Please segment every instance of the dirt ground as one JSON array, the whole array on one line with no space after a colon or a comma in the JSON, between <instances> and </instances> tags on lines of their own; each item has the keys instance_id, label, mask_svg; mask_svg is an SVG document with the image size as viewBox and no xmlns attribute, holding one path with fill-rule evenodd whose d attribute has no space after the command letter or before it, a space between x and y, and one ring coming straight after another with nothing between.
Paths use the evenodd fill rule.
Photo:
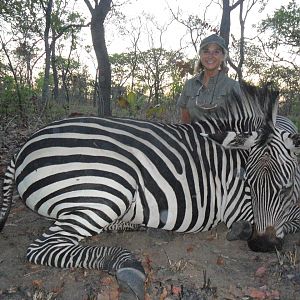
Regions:
<instances>
[{"instance_id":1,"label":"dirt ground","mask_svg":"<svg viewBox=\"0 0 300 300\"><path fill-rule=\"evenodd\" d=\"M281 299L285 300L294 299L300 299L300 265L297 257L300 252L300 234L288 236L283 250L280 254L272 253L268 254L256 253L249 250L246 243L242 241L230 242L226 240L226 227L222 225L210 232L191 234L183 234L154 230L135 232L111 233L104 233L87 241L88 244L121 246L131 250L142 261L148 276L145 291L147 300L182 299L188 300L233 299ZM115 278L104 272L92 270L74 269L59 269L34 265L26 262L25 257L27 246L49 226L50 222L43 219L23 206L22 202L18 201L12 210L7 223L0 237L0 299L15 300L25 299L102 300L114 300L118 298L118 288Z\"/></svg>"},{"instance_id":2,"label":"dirt ground","mask_svg":"<svg viewBox=\"0 0 300 300\"><path fill-rule=\"evenodd\" d=\"M92 245L121 246L130 250L142 261L147 274L147 282L145 288L146 300L209 300L213 299L230 300L249 300L254 299L267 300L300 300L300 233L295 234L287 237L283 250L279 253L255 253L248 249L247 243L243 241L230 242L226 240L227 229L221 224L217 228L209 232L193 234L183 234L154 230L134 232L110 233L105 233L90 239L85 242ZM44 219L27 209L16 196L16 203L12 210L3 232L0 235L0 299L11 300L31 299L40 300L118 300L118 287L115 278L104 272L94 270L72 269L59 269L31 264L25 261L26 250L30 243L41 234L50 225L50 221ZM6 139L0 148L0 177L12 149L18 146L14 142L8 143ZM9 137L10 141L20 141L20 133L16 139L12 133ZM25 132L21 137L25 137Z\"/></svg>"}]
</instances>

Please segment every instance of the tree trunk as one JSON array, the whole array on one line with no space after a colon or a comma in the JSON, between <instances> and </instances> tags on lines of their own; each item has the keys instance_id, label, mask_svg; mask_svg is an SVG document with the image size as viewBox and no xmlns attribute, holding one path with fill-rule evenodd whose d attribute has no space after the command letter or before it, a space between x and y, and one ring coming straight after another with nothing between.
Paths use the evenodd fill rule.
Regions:
<instances>
[{"instance_id":1,"label":"tree trunk","mask_svg":"<svg viewBox=\"0 0 300 300\"><path fill-rule=\"evenodd\" d=\"M59 84L58 73L56 63L56 50L55 52L56 47L55 42L56 40L54 34L53 37L51 45L51 61L53 76L53 82L54 86L53 93L54 100L57 101L59 96Z\"/></svg>"},{"instance_id":2,"label":"tree trunk","mask_svg":"<svg viewBox=\"0 0 300 300\"><path fill-rule=\"evenodd\" d=\"M111 4L112 0L105 0L95 1L95 8L92 7L89 0L84 0L89 9L91 13L91 32L93 44L98 64L98 80L97 84L98 90L98 116L111 116L111 109L110 105L111 99L111 67L107 50L105 38L104 22L107 15L111 8Z\"/></svg>"},{"instance_id":3,"label":"tree trunk","mask_svg":"<svg viewBox=\"0 0 300 300\"><path fill-rule=\"evenodd\" d=\"M5 45L1 39L2 48L8 60L9 67L13 75L14 80L16 87L16 91L18 99L18 104L20 117L24 125L27 125L27 121L23 110L22 97L22 96L18 79L16 71L16 69L14 68L8 52Z\"/></svg>"},{"instance_id":4,"label":"tree trunk","mask_svg":"<svg viewBox=\"0 0 300 300\"><path fill-rule=\"evenodd\" d=\"M46 23L46 25L44 33L45 53L46 53L45 63L44 82L42 92L42 103L44 107L43 107L45 110L47 103L48 105L49 98L49 94L50 74L51 52L51 48L49 42L49 35L51 24L51 16L53 5L53 0L49 0L45 11Z\"/></svg>"},{"instance_id":5,"label":"tree trunk","mask_svg":"<svg viewBox=\"0 0 300 300\"><path fill-rule=\"evenodd\" d=\"M244 24L241 20L241 15L243 11L243 4L244 0L238 0L230 6L229 0L223 0L223 10L220 28L220 35L224 38L226 46L229 46L230 29L231 25L231 11L238 7L240 7L240 20L241 30L240 51L240 62L238 66L234 65L229 56L228 61L231 67L236 71L239 81L243 80L242 79L242 68L244 60Z\"/></svg>"},{"instance_id":6,"label":"tree trunk","mask_svg":"<svg viewBox=\"0 0 300 300\"><path fill-rule=\"evenodd\" d=\"M230 28L231 24L231 20L230 16L231 10L229 3L229 0L223 0L223 10L220 28L220 36L224 38L226 46L230 45L229 44Z\"/></svg>"}]
</instances>

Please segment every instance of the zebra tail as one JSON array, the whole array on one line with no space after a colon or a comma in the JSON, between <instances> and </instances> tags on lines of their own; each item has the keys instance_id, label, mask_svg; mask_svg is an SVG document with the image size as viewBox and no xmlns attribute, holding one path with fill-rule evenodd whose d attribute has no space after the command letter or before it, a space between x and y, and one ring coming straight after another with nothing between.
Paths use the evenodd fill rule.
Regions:
<instances>
[{"instance_id":1,"label":"zebra tail","mask_svg":"<svg viewBox=\"0 0 300 300\"><path fill-rule=\"evenodd\" d=\"M0 199L0 232L1 232L5 224L9 214L12 203L12 199L14 186L15 163L15 157L13 157L10 162L10 164L6 170L2 184L2 199Z\"/></svg>"}]
</instances>

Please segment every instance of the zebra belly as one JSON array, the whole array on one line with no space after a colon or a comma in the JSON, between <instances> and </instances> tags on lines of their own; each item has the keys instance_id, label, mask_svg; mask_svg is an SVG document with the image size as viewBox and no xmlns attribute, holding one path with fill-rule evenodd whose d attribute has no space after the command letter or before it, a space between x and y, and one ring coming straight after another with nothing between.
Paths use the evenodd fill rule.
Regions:
<instances>
[{"instance_id":1,"label":"zebra belly","mask_svg":"<svg viewBox=\"0 0 300 300\"><path fill-rule=\"evenodd\" d=\"M156 228L160 228L166 230L181 232L195 232L208 230L215 226L221 222L221 208L220 204L224 195L216 194L207 201L203 201L204 205L202 207L201 203L200 194L192 196L187 194L187 198L191 198L189 202L188 199L176 199L173 193L164 195L165 197L163 200L156 197L146 187L143 193L137 192L132 205L124 217L123 221L137 224L141 224L147 227ZM184 209L182 205L183 202L191 204L185 207ZM178 218L181 213L185 214L183 218ZM168 206L164 206L167 200ZM175 222L181 219L181 222Z\"/></svg>"},{"instance_id":2,"label":"zebra belly","mask_svg":"<svg viewBox=\"0 0 300 300\"><path fill-rule=\"evenodd\" d=\"M65 214L70 214L75 211L84 210L90 210L96 212L104 212L112 220L119 218L128 208L131 204L135 190L136 183L134 178L119 168L106 164L97 163L69 162L66 164L59 164L55 165L37 164L33 168L28 164L24 166L20 165L16 173L17 189L21 197L29 208L48 218L59 219Z\"/></svg>"}]
</instances>

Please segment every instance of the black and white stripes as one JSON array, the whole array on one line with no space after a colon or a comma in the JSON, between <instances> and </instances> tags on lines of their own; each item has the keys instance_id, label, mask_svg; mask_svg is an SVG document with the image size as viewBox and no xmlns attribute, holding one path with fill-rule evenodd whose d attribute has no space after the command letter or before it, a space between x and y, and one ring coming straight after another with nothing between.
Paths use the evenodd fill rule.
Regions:
<instances>
[{"instance_id":1,"label":"black and white stripes","mask_svg":"<svg viewBox=\"0 0 300 300\"><path fill-rule=\"evenodd\" d=\"M55 122L38 131L27 141L13 160L5 175L3 200L0 207L0 225L2 229L9 212L14 180L20 196L27 206L41 215L54 220L54 224L28 247L27 259L35 263L60 267L82 267L103 269L115 273L125 290L129 290L139 299L143 299L143 285L145 277L143 268L129 251L119 248L81 246L79 242L84 238L98 234L104 230L119 229L134 229L140 226L183 232L207 231L223 221L230 229L233 224L253 223L253 233L251 237L242 233L236 235L249 238L249 245L252 250L268 251L280 246L283 235L300 229L300 208L295 205L299 193L299 169L295 154L300 148L300 136L283 120L277 121L284 126L275 128L276 102L272 94L266 92L262 101L263 94L245 90L245 98L232 97L227 114L229 118L225 120L216 117L205 119L193 124L180 124L174 125L129 119L109 119L90 117L72 118ZM260 102L265 104L260 110ZM135 282L133 287L130 282Z\"/></svg>"},{"instance_id":2,"label":"black and white stripes","mask_svg":"<svg viewBox=\"0 0 300 300\"><path fill-rule=\"evenodd\" d=\"M244 197L244 189L243 182L236 175L244 164L244 157L238 152L230 153L208 139L200 135L198 125L169 125L126 119L78 118L56 122L37 132L18 154L16 168L16 181L20 195L29 207L44 216L66 222L73 222L70 226L85 236L97 233L117 219L151 227L187 232L207 230L221 221L224 213L229 226L235 220L230 220L230 216L240 214L240 209L233 213L234 207L227 207L226 200L230 201L232 197ZM219 161L224 162L220 166Z\"/></svg>"}]
</instances>

